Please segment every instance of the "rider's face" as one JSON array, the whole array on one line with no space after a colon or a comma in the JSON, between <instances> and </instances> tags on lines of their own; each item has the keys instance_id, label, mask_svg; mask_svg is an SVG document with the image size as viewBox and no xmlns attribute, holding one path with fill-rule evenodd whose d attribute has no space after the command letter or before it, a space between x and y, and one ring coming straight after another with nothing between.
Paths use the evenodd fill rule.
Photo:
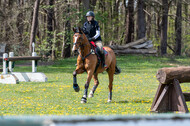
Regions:
<instances>
[{"instance_id":1,"label":"rider's face","mask_svg":"<svg viewBox=\"0 0 190 126\"><path fill-rule=\"evenodd\" d=\"M93 17L91 16L87 16L87 19L88 21L92 21Z\"/></svg>"}]
</instances>

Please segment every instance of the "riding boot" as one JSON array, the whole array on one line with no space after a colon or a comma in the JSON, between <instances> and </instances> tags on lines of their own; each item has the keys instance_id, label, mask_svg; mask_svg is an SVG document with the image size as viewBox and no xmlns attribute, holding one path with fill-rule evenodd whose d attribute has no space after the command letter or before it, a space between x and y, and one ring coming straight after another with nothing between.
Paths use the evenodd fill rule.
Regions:
<instances>
[{"instance_id":1,"label":"riding boot","mask_svg":"<svg viewBox=\"0 0 190 126\"><path fill-rule=\"evenodd\" d=\"M105 57L104 53L101 53L102 65L103 68L106 68L107 66L105 63Z\"/></svg>"},{"instance_id":2,"label":"riding boot","mask_svg":"<svg viewBox=\"0 0 190 126\"><path fill-rule=\"evenodd\" d=\"M103 54L97 46L96 51L96 52L100 58L100 59L102 63L101 64L103 68L107 67L107 65L105 63L105 57L104 52Z\"/></svg>"}]
</instances>

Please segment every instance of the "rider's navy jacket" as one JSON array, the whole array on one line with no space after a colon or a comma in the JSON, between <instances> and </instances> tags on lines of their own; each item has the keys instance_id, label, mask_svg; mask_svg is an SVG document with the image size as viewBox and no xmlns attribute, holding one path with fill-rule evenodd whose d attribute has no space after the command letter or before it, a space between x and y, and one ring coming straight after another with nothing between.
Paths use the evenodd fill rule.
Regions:
<instances>
[{"instance_id":1,"label":"rider's navy jacket","mask_svg":"<svg viewBox=\"0 0 190 126\"><path fill-rule=\"evenodd\" d=\"M96 39L93 41L101 41L100 30L100 28L97 21L93 20L92 20L90 24L87 20L84 24L83 27L83 32L86 34L87 38L92 38L93 37Z\"/></svg>"}]
</instances>

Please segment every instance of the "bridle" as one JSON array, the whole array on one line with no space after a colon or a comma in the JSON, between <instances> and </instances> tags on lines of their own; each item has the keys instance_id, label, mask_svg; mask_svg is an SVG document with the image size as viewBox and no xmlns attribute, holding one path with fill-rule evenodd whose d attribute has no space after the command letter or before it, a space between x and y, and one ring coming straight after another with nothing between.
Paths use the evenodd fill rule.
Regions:
<instances>
[{"instance_id":1,"label":"bridle","mask_svg":"<svg viewBox=\"0 0 190 126\"><path fill-rule=\"evenodd\" d=\"M82 59L83 63L85 59L92 54L92 46L91 49L90 54L89 52L86 56L82 56L80 52L79 55ZM77 41L72 44L74 45L79 44L79 48L83 47L88 44L82 44L81 42L77 42ZM84 37L80 38L83 39L83 38Z\"/></svg>"}]
</instances>

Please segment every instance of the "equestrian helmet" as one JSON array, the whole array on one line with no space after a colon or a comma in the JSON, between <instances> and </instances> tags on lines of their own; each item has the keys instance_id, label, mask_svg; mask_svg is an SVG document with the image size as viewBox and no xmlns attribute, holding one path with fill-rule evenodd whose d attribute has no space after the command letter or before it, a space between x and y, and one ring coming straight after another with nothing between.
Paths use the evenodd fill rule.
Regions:
<instances>
[{"instance_id":1,"label":"equestrian helmet","mask_svg":"<svg viewBox=\"0 0 190 126\"><path fill-rule=\"evenodd\" d=\"M86 13L86 17L89 16L95 17L95 15L93 11L89 11Z\"/></svg>"}]
</instances>

